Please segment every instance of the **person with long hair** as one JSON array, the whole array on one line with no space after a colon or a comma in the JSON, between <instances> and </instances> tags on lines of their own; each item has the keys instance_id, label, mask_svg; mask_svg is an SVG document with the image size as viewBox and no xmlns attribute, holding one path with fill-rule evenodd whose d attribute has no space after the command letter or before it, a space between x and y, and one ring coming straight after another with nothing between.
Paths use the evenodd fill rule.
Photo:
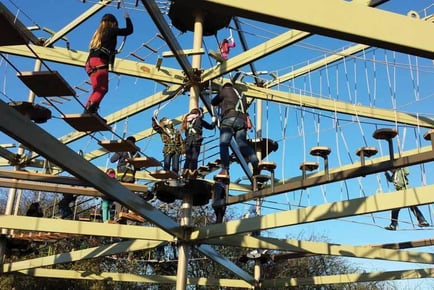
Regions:
<instances>
[{"instance_id":1,"label":"person with long hair","mask_svg":"<svg viewBox=\"0 0 434 290\"><path fill-rule=\"evenodd\" d=\"M193 179L197 177L198 157L199 156L203 138L202 133L204 128L211 130L215 128L216 117L212 117L212 121L211 124L203 119L203 115L201 109L194 108L185 116L181 125L181 131L185 132L185 160L183 168L183 176L186 178L193 178Z\"/></svg>"},{"instance_id":2,"label":"person with long hair","mask_svg":"<svg viewBox=\"0 0 434 290\"><path fill-rule=\"evenodd\" d=\"M108 91L108 76L109 66L113 66L116 52L117 38L119 36L127 36L133 33L133 24L127 12L124 15L126 22L126 28L118 28L118 22L115 16L111 14L105 14L102 18L99 25L94 34L90 42L90 52L85 67L86 71L89 76L92 87L92 92L85 105L85 109L84 113L96 113L103 98Z\"/></svg>"}]
</instances>

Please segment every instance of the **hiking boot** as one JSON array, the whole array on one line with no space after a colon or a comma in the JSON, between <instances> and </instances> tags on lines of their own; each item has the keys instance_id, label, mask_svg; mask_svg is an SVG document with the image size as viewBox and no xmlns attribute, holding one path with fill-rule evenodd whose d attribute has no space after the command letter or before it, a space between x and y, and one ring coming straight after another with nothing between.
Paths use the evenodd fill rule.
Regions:
<instances>
[{"instance_id":1,"label":"hiking boot","mask_svg":"<svg viewBox=\"0 0 434 290\"><path fill-rule=\"evenodd\" d=\"M418 226L421 227L428 227L429 225L429 223L425 220L423 220L419 222Z\"/></svg>"},{"instance_id":2,"label":"hiking boot","mask_svg":"<svg viewBox=\"0 0 434 290\"><path fill-rule=\"evenodd\" d=\"M94 102L89 102L86 106L83 112L83 114L88 114L97 113L99 106L99 104Z\"/></svg>"},{"instance_id":3,"label":"hiking boot","mask_svg":"<svg viewBox=\"0 0 434 290\"><path fill-rule=\"evenodd\" d=\"M392 222L389 226L385 227L386 230L396 231L397 225L397 223Z\"/></svg>"}]
</instances>

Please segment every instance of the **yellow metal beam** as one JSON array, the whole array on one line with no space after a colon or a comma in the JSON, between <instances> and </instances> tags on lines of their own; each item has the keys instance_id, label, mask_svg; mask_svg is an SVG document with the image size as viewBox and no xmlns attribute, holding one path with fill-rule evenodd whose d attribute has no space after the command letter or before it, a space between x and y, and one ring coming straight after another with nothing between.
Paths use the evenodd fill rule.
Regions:
<instances>
[{"instance_id":1,"label":"yellow metal beam","mask_svg":"<svg viewBox=\"0 0 434 290\"><path fill-rule=\"evenodd\" d=\"M434 35L434 26L430 23L413 17L401 15L387 11L373 8L362 5L340 0L330 0L326 1L316 0L292 1L290 7L286 0L269 0L265 6L259 1L206 0L197 1L188 1L192 7L198 5L215 11L247 18L282 26L297 29L340 39L415 55L430 59L434 59L434 38L426 36Z\"/></svg>"},{"instance_id":2,"label":"yellow metal beam","mask_svg":"<svg viewBox=\"0 0 434 290\"><path fill-rule=\"evenodd\" d=\"M91 273L84 271L65 270L37 268L36 269L19 271L20 273L34 277L47 278L61 278L66 279L89 280L107 280L119 282L145 283L152 284L169 284L176 285L176 276L152 275L146 275L146 276L127 273L115 273L109 272L95 273ZM190 285L209 286L220 287L231 287L248 289L252 289L252 285L242 280L230 279L223 279L204 277L199 278L187 278L187 284Z\"/></svg>"},{"instance_id":3,"label":"yellow metal beam","mask_svg":"<svg viewBox=\"0 0 434 290\"><path fill-rule=\"evenodd\" d=\"M43 218L39 218L23 216L5 215L0 215L0 228L14 229L26 231L64 233L84 235L104 236L134 239L145 239L160 241L173 241L173 236L156 227L112 224L104 224L96 222L87 222L57 219Z\"/></svg>"},{"instance_id":4,"label":"yellow metal beam","mask_svg":"<svg viewBox=\"0 0 434 290\"><path fill-rule=\"evenodd\" d=\"M113 71L120 74L162 82L176 84L183 84L184 78L182 71L173 69L166 67L161 67L158 70L154 64L138 63L139 62L123 59L117 59ZM40 59L59 63L82 67L84 66L88 56L88 51L69 50L65 48L57 47L50 47L32 46L32 49ZM0 53L4 53L14 55L35 58L34 54L25 45L19 45L15 46L0 46Z\"/></svg>"},{"instance_id":5,"label":"yellow metal beam","mask_svg":"<svg viewBox=\"0 0 434 290\"><path fill-rule=\"evenodd\" d=\"M298 240L290 240L261 237L253 237L245 235L239 235L234 237L222 237L217 240L211 240L210 243L215 245L238 246L249 248L265 249L283 251L297 252L321 255L325 255L347 257L373 259L418 263L431 264L434 260L434 254L421 252L399 250L368 246L356 246L318 242Z\"/></svg>"},{"instance_id":6,"label":"yellow metal beam","mask_svg":"<svg viewBox=\"0 0 434 290\"><path fill-rule=\"evenodd\" d=\"M3 266L3 273L48 266L65 263L67 263L111 255L127 252L131 252L154 248L163 242L159 241L137 240L131 240L127 241L94 247L82 250L72 251L65 253L25 260L6 263Z\"/></svg>"},{"instance_id":7,"label":"yellow metal beam","mask_svg":"<svg viewBox=\"0 0 434 290\"><path fill-rule=\"evenodd\" d=\"M287 92L283 92L259 87L252 85L245 85L245 87L243 93L249 97L281 103L294 105L302 107L315 108L319 108L322 110L339 113L393 122L428 128L434 127L434 119L397 111L353 104L346 102L316 97L309 96ZM243 89L240 85L239 88Z\"/></svg>"},{"instance_id":8,"label":"yellow metal beam","mask_svg":"<svg viewBox=\"0 0 434 290\"><path fill-rule=\"evenodd\" d=\"M345 274L325 276L315 276L307 278L270 279L262 281L261 285L265 288L282 288L298 286L335 284L354 283L359 283L375 281L404 280L410 279L433 278L434 276L434 268L426 268L424 269L417 269L397 271L380 272Z\"/></svg>"},{"instance_id":9,"label":"yellow metal beam","mask_svg":"<svg viewBox=\"0 0 434 290\"><path fill-rule=\"evenodd\" d=\"M434 189L434 185L427 185L429 186L418 187L386 194L382 193L366 197L331 203L327 203L319 205L296 210L284 211L277 213L240 220L231 221L221 224L211 225L192 231L190 236L190 240L202 241L212 238L270 229L313 222L371 213L376 212L417 205L429 204L434 202L434 197L431 193Z\"/></svg>"}]
</instances>

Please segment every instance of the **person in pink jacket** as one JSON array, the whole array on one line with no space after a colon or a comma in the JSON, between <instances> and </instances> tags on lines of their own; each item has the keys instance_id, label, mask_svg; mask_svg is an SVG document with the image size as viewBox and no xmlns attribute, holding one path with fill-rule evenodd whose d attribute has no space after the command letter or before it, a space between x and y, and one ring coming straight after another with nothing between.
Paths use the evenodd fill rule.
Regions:
<instances>
[{"instance_id":1,"label":"person in pink jacket","mask_svg":"<svg viewBox=\"0 0 434 290\"><path fill-rule=\"evenodd\" d=\"M230 37L223 39L219 46L219 49L222 57L226 60L228 59L228 57L230 49L231 48L235 47L236 45L234 40L233 37Z\"/></svg>"}]
</instances>

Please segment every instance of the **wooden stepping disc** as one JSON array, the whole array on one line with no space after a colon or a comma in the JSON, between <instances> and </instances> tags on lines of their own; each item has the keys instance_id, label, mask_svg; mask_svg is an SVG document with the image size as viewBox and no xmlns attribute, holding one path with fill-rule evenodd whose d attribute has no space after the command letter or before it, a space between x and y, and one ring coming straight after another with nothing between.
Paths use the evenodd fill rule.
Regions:
<instances>
[{"instance_id":1,"label":"wooden stepping disc","mask_svg":"<svg viewBox=\"0 0 434 290\"><path fill-rule=\"evenodd\" d=\"M428 131L423 135L424 139L428 141L431 140L432 137L431 137L434 133L434 129L432 129Z\"/></svg>"},{"instance_id":2,"label":"wooden stepping disc","mask_svg":"<svg viewBox=\"0 0 434 290\"><path fill-rule=\"evenodd\" d=\"M230 180L230 176L228 175L220 174L218 174L214 176L214 180L217 182L221 182L227 184L228 184Z\"/></svg>"},{"instance_id":3,"label":"wooden stepping disc","mask_svg":"<svg viewBox=\"0 0 434 290\"><path fill-rule=\"evenodd\" d=\"M159 170L160 171L152 172L150 174L151 176L157 179L176 179L180 177L174 172L173 171Z\"/></svg>"},{"instance_id":4,"label":"wooden stepping disc","mask_svg":"<svg viewBox=\"0 0 434 290\"><path fill-rule=\"evenodd\" d=\"M89 132L102 131L110 131L111 128L107 124L103 119L96 114L69 114L71 115L66 115L62 118L72 127L78 131L82 132L86 132L91 131Z\"/></svg>"},{"instance_id":5,"label":"wooden stepping disc","mask_svg":"<svg viewBox=\"0 0 434 290\"><path fill-rule=\"evenodd\" d=\"M266 175L255 175L254 178L256 181L257 182L262 184L263 183L268 182L266 181L270 180L270 176Z\"/></svg>"},{"instance_id":6,"label":"wooden stepping disc","mask_svg":"<svg viewBox=\"0 0 434 290\"><path fill-rule=\"evenodd\" d=\"M323 158L327 157L331 152L331 149L329 147L323 146L316 146L311 148L310 154L314 156L319 156Z\"/></svg>"},{"instance_id":7,"label":"wooden stepping disc","mask_svg":"<svg viewBox=\"0 0 434 290\"><path fill-rule=\"evenodd\" d=\"M361 147L356 151L356 155L359 156L361 156L361 154L366 157L370 157L375 155L379 152L378 151L375 147Z\"/></svg>"},{"instance_id":8,"label":"wooden stepping disc","mask_svg":"<svg viewBox=\"0 0 434 290\"><path fill-rule=\"evenodd\" d=\"M260 162L258 165L259 170L265 170L270 171L275 170L277 166L275 162L266 162L262 161L264 162Z\"/></svg>"},{"instance_id":9,"label":"wooden stepping disc","mask_svg":"<svg viewBox=\"0 0 434 290\"><path fill-rule=\"evenodd\" d=\"M23 102L19 101L21 102L10 102L8 105L16 110L20 113L36 123L44 123L51 118L52 115L50 110L44 107L37 104L34 104L30 102Z\"/></svg>"},{"instance_id":10,"label":"wooden stepping disc","mask_svg":"<svg viewBox=\"0 0 434 290\"><path fill-rule=\"evenodd\" d=\"M299 170L312 171L318 169L319 165L317 162L303 162L304 163L301 163L299 168L301 169Z\"/></svg>"},{"instance_id":11,"label":"wooden stepping disc","mask_svg":"<svg viewBox=\"0 0 434 290\"><path fill-rule=\"evenodd\" d=\"M23 72L17 75L23 82L31 90L38 96L43 97L66 96L75 96L75 92L57 71L36 71L34 72Z\"/></svg>"},{"instance_id":12,"label":"wooden stepping disc","mask_svg":"<svg viewBox=\"0 0 434 290\"><path fill-rule=\"evenodd\" d=\"M121 139L119 140L108 140L100 141L99 144L101 146L107 150L111 152L132 152L139 151L139 148L132 143L128 140Z\"/></svg>"},{"instance_id":13,"label":"wooden stepping disc","mask_svg":"<svg viewBox=\"0 0 434 290\"><path fill-rule=\"evenodd\" d=\"M390 128L380 128L382 129L377 129L373 134L373 138L378 139L384 140L388 140L394 138L397 134L398 133L397 130Z\"/></svg>"},{"instance_id":14,"label":"wooden stepping disc","mask_svg":"<svg viewBox=\"0 0 434 290\"><path fill-rule=\"evenodd\" d=\"M185 195L190 194L192 195L192 202L193 206L199 206L204 205L208 203L211 197L212 193L212 184L208 181L201 179L191 179L184 183L179 183L179 186L174 186L164 181L157 182L154 188L156 197L161 201L171 203L178 199L182 200Z\"/></svg>"},{"instance_id":15,"label":"wooden stepping disc","mask_svg":"<svg viewBox=\"0 0 434 290\"><path fill-rule=\"evenodd\" d=\"M156 159L152 157L141 157L137 158L132 158L128 159L128 162L134 166L136 168L141 168L156 167L161 165L161 162Z\"/></svg>"}]
</instances>

